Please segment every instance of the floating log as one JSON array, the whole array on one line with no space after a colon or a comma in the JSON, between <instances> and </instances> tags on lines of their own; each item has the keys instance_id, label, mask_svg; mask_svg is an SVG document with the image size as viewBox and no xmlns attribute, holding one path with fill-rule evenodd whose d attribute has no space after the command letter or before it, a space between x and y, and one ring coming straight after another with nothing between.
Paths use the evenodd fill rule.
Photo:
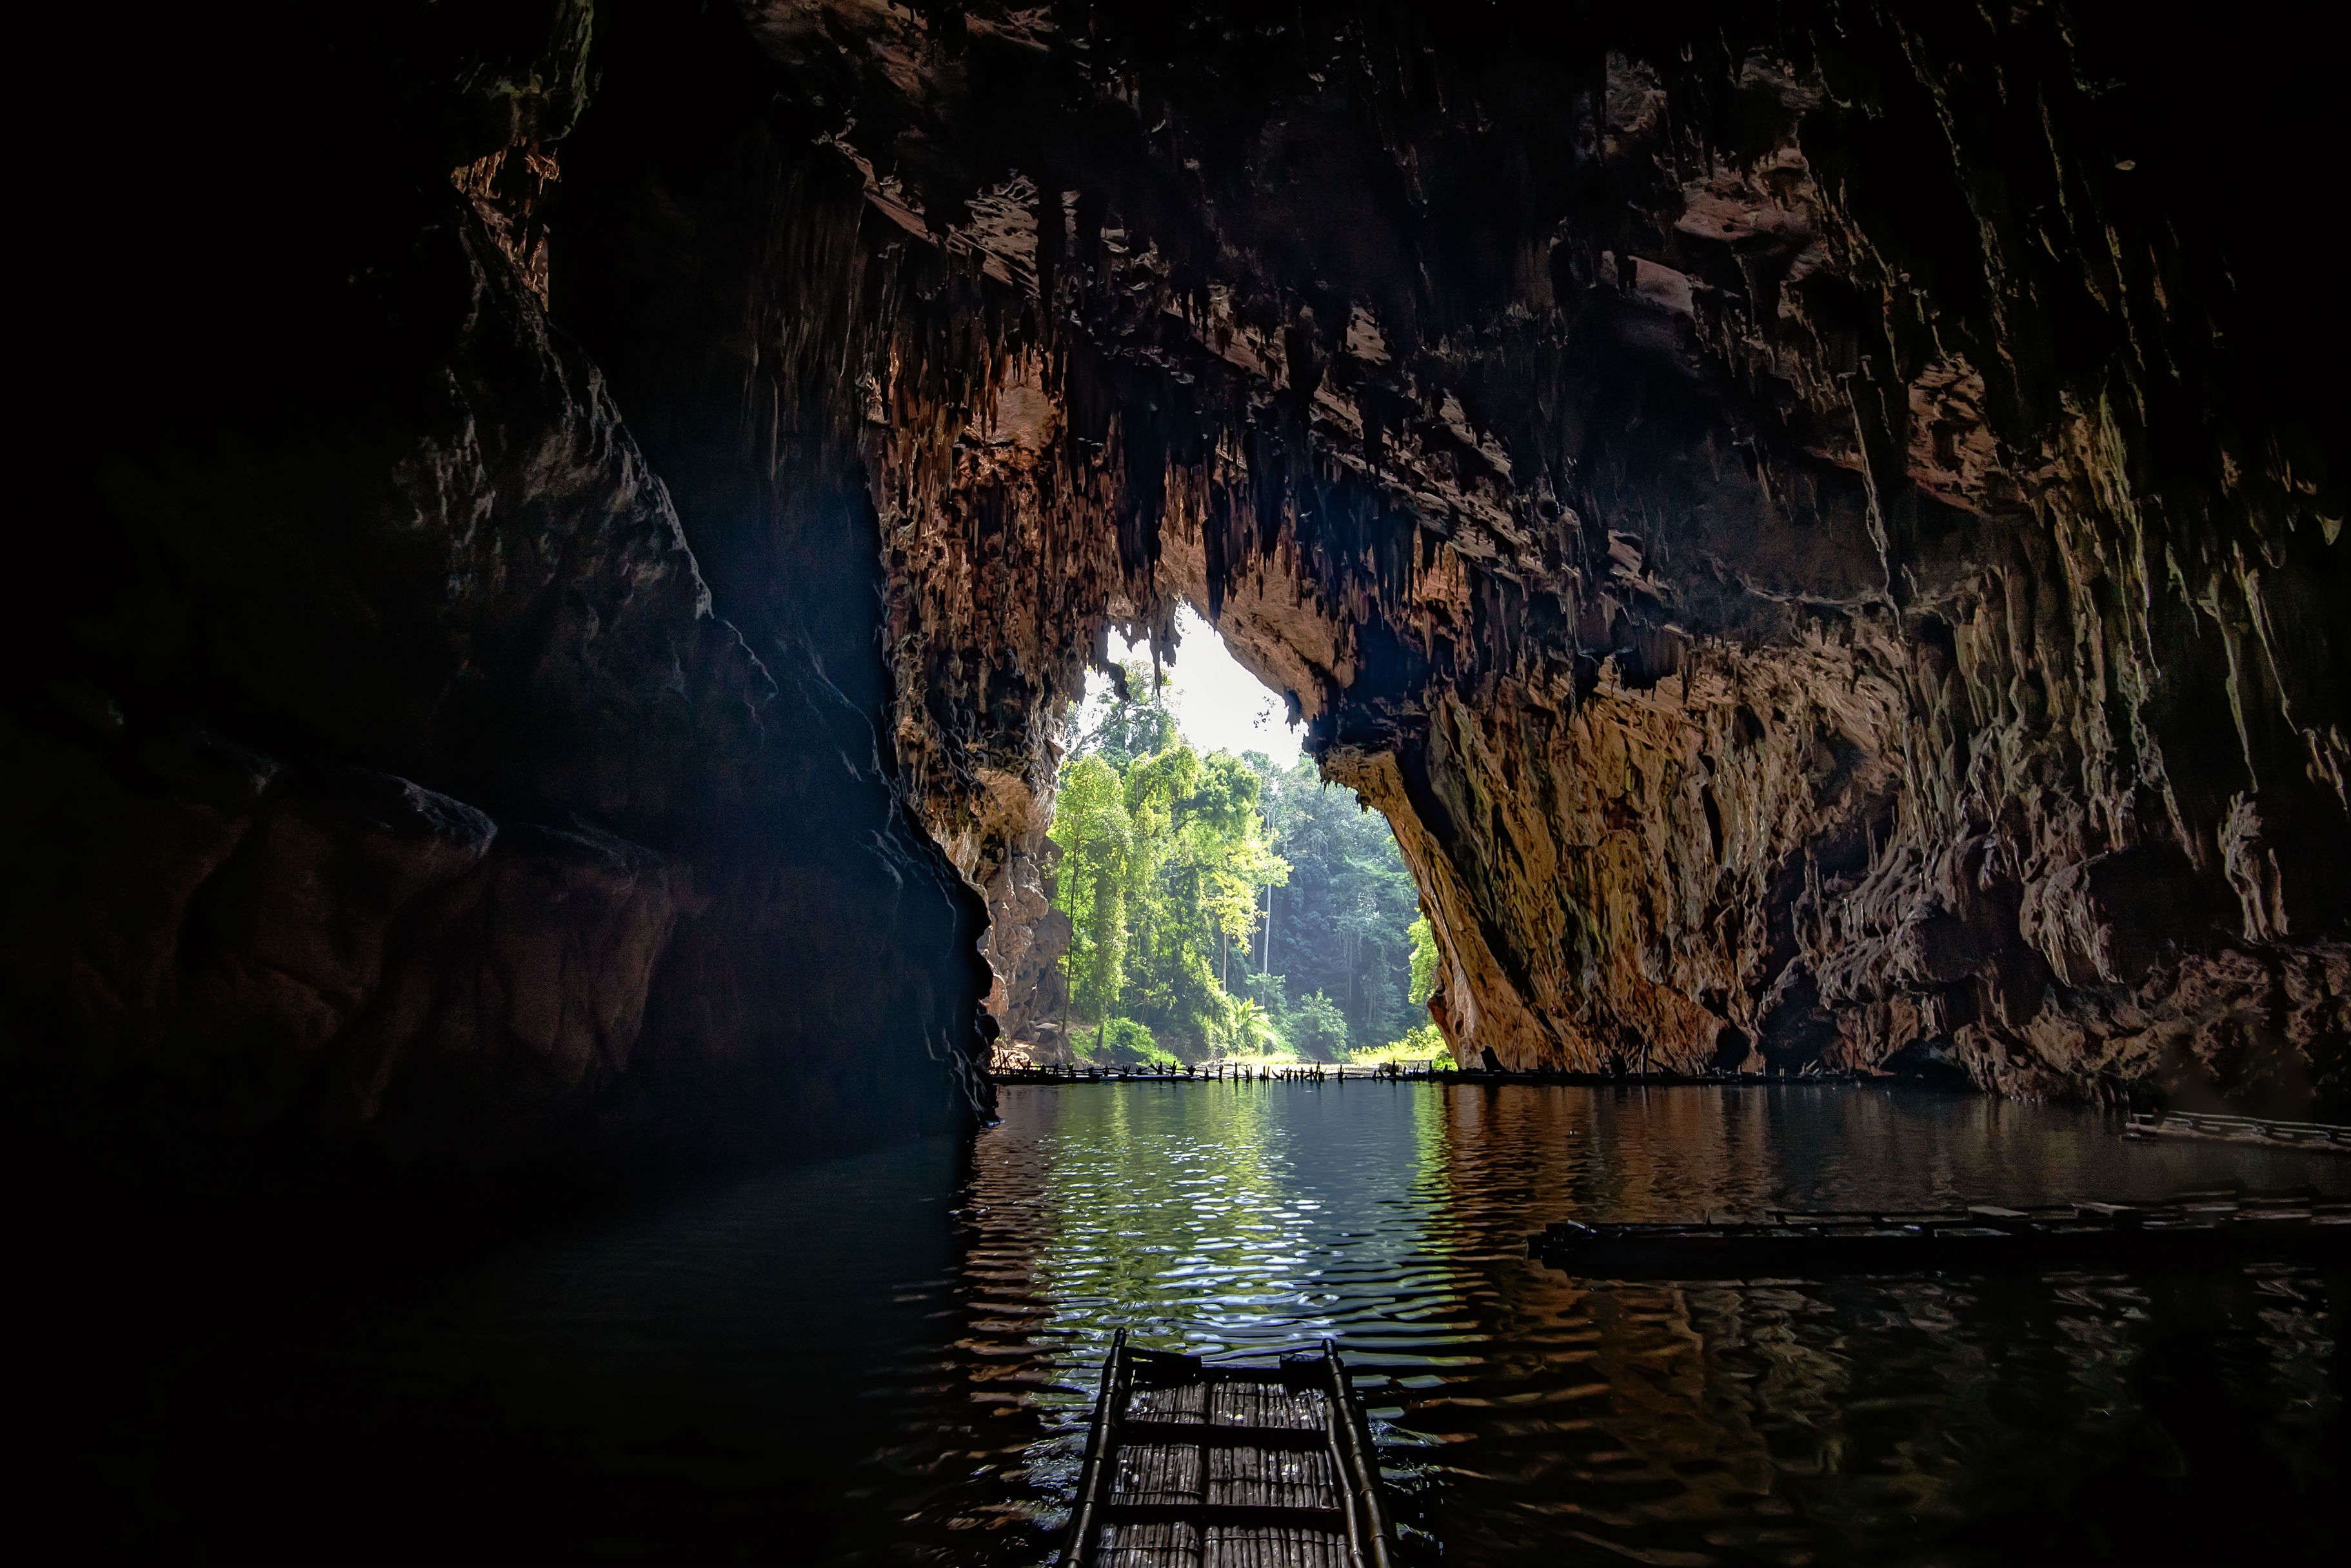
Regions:
<instances>
[{"instance_id":1,"label":"floating log","mask_svg":"<svg viewBox=\"0 0 2351 1568\"><path fill-rule=\"evenodd\" d=\"M1332 1344L1272 1364L1211 1363L1201 1357L1132 1349L1121 1329L1105 1364L1061 1568L1391 1568L1395 1549L1364 1412Z\"/></svg>"},{"instance_id":2,"label":"floating log","mask_svg":"<svg viewBox=\"0 0 2351 1568\"><path fill-rule=\"evenodd\" d=\"M2020 1209L1991 1206L1934 1212L1861 1211L1773 1212L1766 1218L1672 1223L1555 1223L1530 1240L1530 1253L1544 1263L1584 1278L1714 1280L1797 1277L1844 1273L1978 1272L2121 1268L2197 1268L2272 1258L2330 1265L2351 1264L2351 1200L2323 1199L2308 1189L2247 1196L2226 1188L2145 1204L2095 1202Z\"/></svg>"},{"instance_id":3,"label":"floating log","mask_svg":"<svg viewBox=\"0 0 2351 1568\"><path fill-rule=\"evenodd\" d=\"M2127 1119L2124 1135L2135 1139L2175 1138L2351 1154L2351 1126L2233 1115L2173 1112L2132 1113Z\"/></svg>"}]
</instances>

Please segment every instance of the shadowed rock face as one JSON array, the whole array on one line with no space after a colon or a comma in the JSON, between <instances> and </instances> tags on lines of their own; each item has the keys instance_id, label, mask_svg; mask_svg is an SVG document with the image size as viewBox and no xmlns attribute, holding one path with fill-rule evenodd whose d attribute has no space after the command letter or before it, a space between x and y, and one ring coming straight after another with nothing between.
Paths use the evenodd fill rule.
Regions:
<instances>
[{"instance_id":1,"label":"shadowed rock face","mask_svg":"<svg viewBox=\"0 0 2351 1568\"><path fill-rule=\"evenodd\" d=\"M6 726L5 1045L18 1107L119 1105L230 1136L351 1139L430 1164L500 1165L569 1149L605 1158L754 1160L964 1125L987 1102L967 1052L978 1047L980 906L904 811L886 753L887 678L872 633L883 572L869 505L814 464L774 506L779 456L744 445L735 408L686 439L655 423L667 473L650 466L602 371L546 308L553 152L580 117L595 31L586 5L477 5L331 20L290 8L138 39L115 129L152 184L99 219L58 284L87 335L60 343L61 570L22 622ZM726 366L735 334L684 322L654 368L689 388ZM149 231L202 237L158 266ZM774 534L782 517L810 528L817 545Z\"/></svg>"},{"instance_id":2,"label":"shadowed rock face","mask_svg":"<svg viewBox=\"0 0 2351 1568\"><path fill-rule=\"evenodd\" d=\"M1541 22L1397 6L926 10L777 2L747 11L783 94L864 187L866 264L925 325L869 362L864 459L890 539L900 745L940 841L1015 925L1017 867L1039 858L1054 758L1039 729L1102 618L1155 627L1186 598L1307 718L1323 766L1395 822L1447 960L1434 1012L1459 1053L1523 1066L1839 1065L1952 1070L2017 1092L2099 1091L2145 1080L2288 1103L2342 1100L2346 1009L2341 392L2296 344L2343 340L2340 301L2316 301L2255 235L2271 206L2299 211L2336 117L2303 66L2211 138L2174 112L2214 81L2299 51L2284 16L2156 40L2099 7L1678 6L1635 18L1565 7ZM1008 1023L1029 1017L1005 968Z\"/></svg>"},{"instance_id":3,"label":"shadowed rock face","mask_svg":"<svg viewBox=\"0 0 2351 1568\"><path fill-rule=\"evenodd\" d=\"M2325 160L2344 130L2316 45L2283 13L2153 35L2099 5L1557 8L1537 22L1465 6L747 5L475 0L342 19L288 5L90 42L120 69L114 118L51 167L57 210L112 193L55 247L55 569L12 628L5 1019L12 1069L66 1095L151 1094L236 1131L300 1126L438 1159L506 1160L558 1144L758 1152L955 1124L986 1104L974 1053L1056 1009L1050 821L1059 716L1113 623L1166 635L1186 600L1299 711L1326 770L1392 820L1445 956L1435 1014L1459 1055L1527 1066L1846 1065L1959 1072L2014 1092L2096 1092L2143 1081L2257 1102L2343 1104L2347 996L2342 300L2309 270L2341 237Z\"/></svg>"}]
</instances>

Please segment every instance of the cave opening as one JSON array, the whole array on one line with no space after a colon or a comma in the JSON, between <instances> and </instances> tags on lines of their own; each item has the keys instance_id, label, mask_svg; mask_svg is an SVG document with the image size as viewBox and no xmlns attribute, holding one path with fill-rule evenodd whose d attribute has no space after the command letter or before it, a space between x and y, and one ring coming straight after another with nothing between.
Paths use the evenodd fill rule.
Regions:
<instances>
[{"instance_id":1,"label":"cave opening","mask_svg":"<svg viewBox=\"0 0 2351 1568\"><path fill-rule=\"evenodd\" d=\"M1647 7L1437 5L1435 0L404 0L60 15L71 131L26 164L29 454L0 724L0 1147L21 1218L21 1535L124 1554L248 1559L743 1559L1033 1568L1076 1516L1192 1568L1233 1545L1207 1490L1296 1484L1245 1521L1340 1551L1317 1480L1235 1475L1232 1450L1193 1442L1082 1500L1094 1381L1122 1333L1139 1349L1310 1359L1327 1340L1353 1378L1398 1563L2339 1560L2351 1185L2351 540L2345 292L2311 285L2346 213L2335 16L2276 0L2152 28L2125 7L2058 0Z\"/></svg>"},{"instance_id":2,"label":"cave opening","mask_svg":"<svg viewBox=\"0 0 2351 1568\"><path fill-rule=\"evenodd\" d=\"M1196 607L1178 604L1165 641L1106 631L1106 649L1064 722L1041 868L1050 907L1019 928L991 927L989 955L1016 955L1018 985L998 975L997 1069L1116 1066L1258 1071L1297 1063L1426 1061L1443 1047L1424 1009L1432 982L1433 939L1392 830L1349 789L1325 782L1285 699L1243 665ZM1022 910L998 903L990 913L1000 923L1020 920Z\"/></svg>"}]
</instances>

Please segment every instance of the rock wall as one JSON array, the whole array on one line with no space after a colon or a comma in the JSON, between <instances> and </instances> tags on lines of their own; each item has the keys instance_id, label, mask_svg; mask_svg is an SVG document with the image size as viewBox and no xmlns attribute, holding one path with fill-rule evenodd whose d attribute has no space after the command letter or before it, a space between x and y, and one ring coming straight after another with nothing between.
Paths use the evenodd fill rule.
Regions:
<instances>
[{"instance_id":1,"label":"rock wall","mask_svg":"<svg viewBox=\"0 0 2351 1568\"><path fill-rule=\"evenodd\" d=\"M110 117L36 176L48 210L92 210L45 248L53 528L8 660L5 1037L9 1071L67 1098L143 1096L235 1132L299 1127L439 1159L509 1159L556 1145L750 1151L953 1125L984 1110L983 1037L1056 1014L1050 821L1061 714L1113 624L1165 640L1186 600L1293 706L1325 768L1394 822L1446 959L1434 1012L1459 1055L1529 1066L1843 1065L1953 1074L2016 1092L2169 1092L2341 1109L2351 999L2340 294L2308 281L2341 236L2324 162L2344 130L2315 23L2279 7L2158 31L2099 5L1678 4L1640 13L1321 3L1281 7L475 0L329 15L292 5L164 19L82 45L119 85Z\"/></svg>"},{"instance_id":2,"label":"rock wall","mask_svg":"<svg viewBox=\"0 0 2351 1568\"><path fill-rule=\"evenodd\" d=\"M19 622L7 729L5 1045L20 1114L87 1125L91 1103L239 1138L323 1140L434 1164L501 1165L531 1158L761 1160L966 1125L988 1104L977 1072L981 908L909 816L883 736L891 703L879 645L881 567L872 516L826 467L822 455L747 449L736 414L641 445L605 373L549 305L562 239L549 219L609 19L568 1L187 18L131 41L120 118L82 157L141 168L149 199L116 202L62 258L54 288L77 326L48 363L62 402L54 589ZM734 329L721 300L624 364L624 394L731 373ZM743 499L785 490L812 539L781 538ZM180 248L163 264L144 238L160 224Z\"/></svg>"},{"instance_id":3,"label":"rock wall","mask_svg":"<svg viewBox=\"0 0 2351 1568\"><path fill-rule=\"evenodd\" d=\"M1400 5L1206 10L887 8L775 0L746 13L819 146L863 184L871 253L943 269L925 307L956 324L866 361L869 472L890 527L900 728L935 832L984 885L1033 850L1053 757L1038 720L1074 683L1103 618L1149 629L1187 598L1309 722L1317 755L1394 821L1447 956L1436 1015L1459 1053L1527 1066L1843 1065L1953 1073L2015 1092L2104 1092L2142 1083L2276 1104L2342 1103L2346 1031L2341 390L2300 345L2342 340L2342 313L2253 235L2265 212L2297 210L2338 124L2294 16L2257 13L2158 38L2096 6L1821 5L1479 16ZM2214 82L2275 68L2293 78L2208 136L2175 113Z\"/></svg>"}]
</instances>

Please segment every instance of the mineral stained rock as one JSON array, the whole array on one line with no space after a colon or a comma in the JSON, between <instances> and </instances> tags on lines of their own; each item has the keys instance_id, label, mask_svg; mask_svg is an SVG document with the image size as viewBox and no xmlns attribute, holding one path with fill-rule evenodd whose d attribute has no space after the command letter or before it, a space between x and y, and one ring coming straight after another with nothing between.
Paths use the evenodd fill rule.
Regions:
<instances>
[{"instance_id":1,"label":"mineral stained rock","mask_svg":"<svg viewBox=\"0 0 2351 1568\"><path fill-rule=\"evenodd\" d=\"M2011 1092L2101 1092L2144 1082L2284 1105L2346 1099L2346 852L2342 388L2296 345L2343 343L2342 303L2253 236L2266 210L2303 210L2314 157L2342 128L2282 11L2157 39L2095 7L1832 5L1509 15L1399 6L912 8L771 0L746 11L787 99L863 187L860 276L893 334L859 364L865 472L888 538L899 750L935 834L991 900L1007 1024L1040 1016L1018 993L1052 929L1028 924L1055 757L1040 719L1072 690L1103 620L1155 630L1186 599L1304 716L1323 767L1395 824L1446 960L1433 1011L1458 1055L1524 1067L1840 1066L1954 1072ZM2280 84L2209 138L2173 112L2210 81L2256 67Z\"/></svg>"},{"instance_id":2,"label":"mineral stained rock","mask_svg":"<svg viewBox=\"0 0 2351 1568\"><path fill-rule=\"evenodd\" d=\"M1844 1066L1961 1076L2011 1092L2169 1092L2340 1111L2351 1098L2351 742L2344 711L2344 299L2319 277L2342 238L2330 162L2345 127L2314 19L2258 7L2163 30L2092 4L1477 6L483 0L176 16L87 43L115 85L110 118L37 175L55 211L96 207L53 247L54 569L10 630L4 1026L9 1071L59 1093L150 1093L231 1129L301 1126L441 1158L509 1159L564 1139L698 1149L864 1140L984 1114L986 1040L1058 1013L1050 820L1062 712L1113 625L1165 642L1187 601L1292 706L1326 771L1393 822L1444 957L1432 1012L1459 1056L1523 1067Z\"/></svg>"}]
</instances>

